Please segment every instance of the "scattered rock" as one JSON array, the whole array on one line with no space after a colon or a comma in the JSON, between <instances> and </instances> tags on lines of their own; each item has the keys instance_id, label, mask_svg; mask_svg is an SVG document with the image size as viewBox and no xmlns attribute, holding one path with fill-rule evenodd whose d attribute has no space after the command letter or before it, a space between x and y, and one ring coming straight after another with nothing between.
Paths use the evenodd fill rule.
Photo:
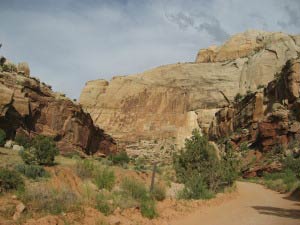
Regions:
<instances>
[{"instance_id":1,"label":"scattered rock","mask_svg":"<svg viewBox=\"0 0 300 225\"><path fill-rule=\"evenodd\" d=\"M24 149L24 147L19 145L13 145L12 149L15 151L23 151Z\"/></svg>"},{"instance_id":2,"label":"scattered rock","mask_svg":"<svg viewBox=\"0 0 300 225\"><path fill-rule=\"evenodd\" d=\"M12 148L13 144L13 141L12 140L8 140L8 142L7 140L4 146L6 148Z\"/></svg>"},{"instance_id":3,"label":"scattered rock","mask_svg":"<svg viewBox=\"0 0 300 225\"><path fill-rule=\"evenodd\" d=\"M21 215L26 208L24 204L23 203L19 203L16 207L16 210L13 216L13 220L15 221L19 219Z\"/></svg>"}]
</instances>

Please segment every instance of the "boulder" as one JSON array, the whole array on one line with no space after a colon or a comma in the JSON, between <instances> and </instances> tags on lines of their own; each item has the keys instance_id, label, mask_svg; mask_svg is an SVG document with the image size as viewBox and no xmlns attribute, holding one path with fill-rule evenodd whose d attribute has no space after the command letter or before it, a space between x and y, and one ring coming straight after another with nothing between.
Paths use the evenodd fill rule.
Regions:
<instances>
[{"instance_id":1,"label":"boulder","mask_svg":"<svg viewBox=\"0 0 300 225\"><path fill-rule=\"evenodd\" d=\"M22 202L20 203L16 206L16 210L13 216L13 220L15 221L19 219L21 215L24 211L26 208L26 207Z\"/></svg>"},{"instance_id":2,"label":"boulder","mask_svg":"<svg viewBox=\"0 0 300 225\"><path fill-rule=\"evenodd\" d=\"M13 146L13 141L12 140L8 140L8 142L7 140L4 146L6 148L12 148Z\"/></svg>"},{"instance_id":3,"label":"boulder","mask_svg":"<svg viewBox=\"0 0 300 225\"><path fill-rule=\"evenodd\" d=\"M13 145L12 149L15 151L23 151L24 149L24 147L19 145Z\"/></svg>"}]
</instances>

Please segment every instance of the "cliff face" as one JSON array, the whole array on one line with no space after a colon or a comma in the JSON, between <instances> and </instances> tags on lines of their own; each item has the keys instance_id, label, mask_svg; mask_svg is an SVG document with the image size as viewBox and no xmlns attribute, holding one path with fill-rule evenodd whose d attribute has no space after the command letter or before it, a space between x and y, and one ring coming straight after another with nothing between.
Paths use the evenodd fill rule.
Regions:
<instances>
[{"instance_id":1,"label":"cliff face","mask_svg":"<svg viewBox=\"0 0 300 225\"><path fill-rule=\"evenodd\" d=\"M34 78L30 78L30 71L27 63L22 63L17 66L7 61L2 56L1 60L0 71L0 127L6 131L8 138L13 138L18 133L24 133L28 135L35 135L40 134L54 137L58 147L63 152L68 152L76 150L81 151L88 154L101 153L107 154L116 151L116 145L114 140L101 129L95 126L90 115L86 113L82 110L81 106L75 103L61 94L53 92L50 87Z\"/></svg>"},{"instance_id":2,"label":"cliff face","mask_svg":"<svg viewBox=\"0 0 300 225\"><path fill-rule=\"evenodd\" d=\"M100 125L112 135L121 141L135 143L141 143L145 140L164 140L171 139L179 146L183 144L184 139L189 136L194 128L201 128L203 132L207 132L211 121L216 111L231 101L238 92L244 93L248 90L256 90L259 85L266 84L274 78L274 74L279 71L288 59L295 57L300 50L299 43L299 37L280 33L271 33L259 31L248 31L234 36L223 45L219 47L213 47L204 50L200 50L195 63L184 63L162 66L139 74L114 78L109 82L101 80L89 81L81 93L80 102L86 111L90 113L95 123ZM151 143L151 149L155 148L155 144ZM157 152L162 150L158 147Z\"/></svg>"},{"instance_id":3,"label":"cliff face","mask_svg":"<svg viewBox=\"0 0 300 225\"><path fill-rule=\"evenodd\" d=\"M216 113L215 117L210 127L209 132L211 139L217 140L223 137L229 136L238 130L244 129L244 135L238 138L235 136L232 140L234 144L238 145L244 141L248 141L261 151L266 152L271 150L278 145L286 145L294 139L300 140L300 64L300 59L293 59L288 61L279 74L278 72L276 79L270 82L266 87L245 96L242 100L228 107L225 107Z\"/></svg>"}]
</instances>

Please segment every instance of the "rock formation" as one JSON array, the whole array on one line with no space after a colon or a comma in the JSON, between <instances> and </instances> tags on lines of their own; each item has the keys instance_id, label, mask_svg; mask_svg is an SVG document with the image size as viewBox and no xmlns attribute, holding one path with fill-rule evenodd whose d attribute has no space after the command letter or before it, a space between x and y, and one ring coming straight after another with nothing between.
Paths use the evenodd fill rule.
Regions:
<instances>
[{"instance_id":1,"label":"rock formation","mask_svg":"<svg viewBox=\"0 0 300 225\"><path fill-rule=\"evenodd\" d=\"M287 61L281 72L277 74L274 80L270 82L266 87L248 94L240 101L228 107L223 108L217 112L209 130L210 139L217 141L227 137L233 146L237 147L245 143L252 148L266 154L271 152L280 153L283 149L300 140L300 58ZM266 166L262 163L250 171L247 171L247 176L254 176L259 171L277 169L274 164Z\"/></svg>"},{"instance_id":2,"label":"rock formation","mask_svg":"<svg viewBox=\"0 0 300 225\"><path fill-rule=\"evenodd\" d=\"M240 101L228 107L223 108L215 114L215 117L210 127L209 133L211 138L216 140L230 135L238 130L246 130L247 135L245 140L249 141L262 151L265 152L270 150L279 144L283 145L287 145L289 141L300 138L300 107L300 59L293 59L288 61L282 70L273 81L272 81L264 88L248 94ZM241 139L234 138L233 141L237 144L241 142Z\"/></svg>"},{"instance_id":3,"label":"rock formation","mask_svg":"<svg viewBox=\"0 0 300 225\"><path fill-rule=\"evenodd\" d=\"M109 82L102 80L88 81L81 94L80 101L86 111L90 113L95 123L100 124L109 133L128 146L134 144L135 150L142 143L152 140L173 140L178 146L182 145L185 138L189 136L194 128L201 128L203 132L207 132L210 122L216 111L233 100L238 91L242 94L249 90L256 90L259 85L266 84L274 78L274 74L280 71L287 60L296 57L300 51L299 36L293 36L282 33L275 33L259 31L248 31L232 37L221 46L200 50L195 63L181 63L159 67L140 74L115 77ZM149 150L156 146L151 141ZM162 148L158 148L156 152L160 152Z\"/></svg>"},{"instance_id":4,"label":"rock formation","mask_svg":"<svg viewBox=\"0 0 300 225\"><path fill-rule=\"evenodd\" d=\"M17 133L24 133L30 136L40 134L54 137L59 149L63 152L69 152L77 150L82 151L87 154L102 153L107 154L116 151L116 145L113 139L102 130L94 125L90 115L86 113L82 110L81 106L73 102L69 99L60 94L53 92L50 87L35 78L29 78L30 70L27 63L20 63L17 67L12 63L6 61L4 57L1 57L0 74L0 127L6 131L8 138L13 139Z\"/></svg>"}]
</instances>

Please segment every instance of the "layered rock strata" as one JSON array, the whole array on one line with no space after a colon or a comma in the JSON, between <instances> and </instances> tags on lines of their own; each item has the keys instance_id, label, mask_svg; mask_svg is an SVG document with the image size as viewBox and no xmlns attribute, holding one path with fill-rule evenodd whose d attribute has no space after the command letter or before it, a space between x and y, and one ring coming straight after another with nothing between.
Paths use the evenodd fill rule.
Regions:
<instances>
[{"instance_id":1,"label":"layered rock strata","mask_svg":"<svg viewBox=\"0 0 300 225\"><path fill-rule=\"evenodd\" d=\"M247 95L240 101L228 107L223 108L215 114L215 117L210 127L209 132L211 139L217 140L223 137L229 136L236 131L244 131L248 135L240 135L244 138L233 138L232 141L237 144L243 141L248 141L264 152L270 151L278 145L286 145L291 141L296 139L300 141L300 59L294 59L288 61L280 73L276 75L276 79L270 82L266 87Z\"/></svg>"},{"instance_id":2,"label":"layered rock strata","mask_svg":"<svg viewBox=\"0 0 300 225\"><path fill-rule=\"evenodd\" d=\"M5 130L8 138L13 139L17 133L24 133L27 135L33 136L38 134L50 136L54 137L58 147L63 152L80 151L89 154L101 153L108 154L115 152L117 150L115 141L101 129L95 126L90 115L84 112L80 106L63 95L52 91L50 86L40 82L38 79L30 77L30 70L27 63L22 63L16 66L12 63L7 63L4 57L2 57L0 68L0 128Z\"/></svg>"}]
</instances>

